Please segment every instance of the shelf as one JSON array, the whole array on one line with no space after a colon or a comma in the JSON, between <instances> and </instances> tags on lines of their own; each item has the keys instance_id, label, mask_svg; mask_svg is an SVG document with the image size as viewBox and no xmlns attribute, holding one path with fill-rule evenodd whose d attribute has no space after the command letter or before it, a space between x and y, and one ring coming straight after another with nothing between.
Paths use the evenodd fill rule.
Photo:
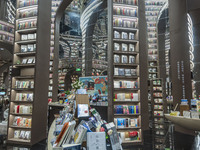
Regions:
<instances>
[{"instance_id":1,"label":"shelf","mask_svg":"<svg viewBox=\"0 0 200 150\"><path fill-rule=\"evenodd\" d=\"M32 116L32 114L24 114L14 113L10 113L10 115L21 116Z\"/></svg>"},{"instance_id":2,"label":"shelf","mask_svg":"<svg viewBox=\"0 0 200 150\"><path fill-rule=\"evenodd\" d=\"M18 11L22 10L27 9L37 8L39 6L36 4L34 5L21 7L17 9Z\"/></svg>"},{"instance_id":3,"label":"shelf","mask_svg":"<svg viewBox=\"0 0 200 150\"><path fill-rule=\"evenodd\" d=\"M125 127L123 128L115 128L118 130L129 130L136 129L140 129L142 127Z\"/></svg>"},{"instance_id":4,"label":"shelf","mask_svg":"<svg viewBox=\"0 0 200 150\"><path fill-rule=\"evenodd\" d=\"M33 76L16 76L13 78L18 79L33 79L35 77Z\"/></svg>"},{"instance_id":5,"label":"shelf","mask_svg":"<svg viewBox=\"0 0 200 150\"><path fill-rule=\"evenodd\" d=\"M141 89L137 88L114 88L114 91L126 91L128 92L133 91L137 91Z\"/></svg>"},{"instance_id":6,"label":"shelf","mask_svg":"<svg viewBox=\"0 0 200 150\"><path fill-rule=\"evenodd\" d=\"M112 64L116 66L131 67L136 67L140 65L136 64L129 64L117 63Z\"/></svg>"},{"instance_id":7,"label":"shelf","mask_svg":"<svg viewBox=\"0 0 200 150\"><path fill-rule=\"evenodd\" d=\"M121 54L132 55L136 55L140 53L138 52L133 52L119 51L113 51L114 54Z\"/></svg>"},{"instance_id":8,"label":"shelf","mask_svg":"<svg viewBox=\"0 0 200 150\"><path fill-rule=\"evenodd\" d=\"M140 77L138 76L114 76L114 79L138 79Z\"/></svg>"},{"instance_id":9,"label":"shelf","mask_svg":"<svg viewBox=\"0 0 200 150\"><path fill-rule=\"evenodd\" d=\"M129 43L133 43L137 44L139 41L138 40L134 40L124 39L116 39L116 38L112 40L115 42L119 42L124 43L122 42Z\"/></svg>"},{"instance_id":10,"label":"shelf","mask_svg":"<svg viewBox=\"0 0 200 150\"><path fill-rule=\"evenodd\" d=\"M121 31L130 31L137 32L139 30L137 28L133 28L119 27L113 27L114 30Z\"/></svg>"},{"instance_id":11,"label":"shelf","mask_svg":"<svg viewBox=\"0 0 200 150\"><path fill-rule=\"evenodd\" d=\"M158 72L149 72L149 74L158 74Z\"/></svg>"},{"instance_id":12,"label":"shelf","mask_svg":"<svg viewBox=\"0 0 200 150\"><path fill-rule=\"evenodd\" d=\"M136 140L132 141L122 141L122 144L126 144L137 143L141 143L143 141L139 140Z\"/></svg>"},{"instance_id":13,"label":"shelf","mask_svg":"<svg viewBox=\"0 0 200 150\"><path fill-rule=\"evenodd\" d=\"M16 126L10 125L12 126L8 126L11 128L22 129L32 129L29 127L22 127Z\"/></svg>"},{"instance_id":14,"label":"shelf","mask_svg":"<svg viewBox=\"0 0 200 150\"><path fill-rule=\"evenodd\" d=\"M33 56L37 53L35 52L27 52L23 53L14 53L18 56Z\"/></svg>"},{"instance_id":15,"label":"shelf","mask_svg":"<svg viewBox=\"0 0 200 150\"><path fill-rule=\"evenodd\" d=\"M17 30L15 31L21 34L31 33L35 33L37 30L37 28L30 28L26 29Z\"/></svg>"},{"instance_id":16,"label":"shelf","mask_svg":"<svg viewBox=\"0 0 200 150\"><path fill-rule=\"evenodd\" d=\"M140 114L141 113L137 114L114 114L114 116L139 116Z\"/></svg>"},{"instance_id":17,"label":"shelf","mask_svg":"<svg viewBox=\"0 0 200 150\"><path fill-rule=\"evenodd\" d=\"M113 18L122 18L134 20L138 20L138 17L133 16L129 16L119 15L113 15Z\"/></svg>"},{"instance_id":18,"label":"shelf","mask_svg":"<svg viewBox=\"0 0 200 150\"><path fill-rule=\"evenodd\" d=\"M17 68L22 67L34 67L36 65L34 64L18 64L20 65L17 64L12 65L15 67L19 67Z\"/></svg>"},{"instance_id":19,"label":"shelf","mask_svg":"<svg viewBox=\"0 0 200 150\"><path fill-rule=\"evenodd\" d=\"M24 88L22 89L18 88L14 88L11 90L20 91L31 91L35 89L33 88Z\"/></svg>"},{"instance_id":20,"label":"shelf","mask_svg":"<svg viewBox=\"0 0 200 150\"><path fill-rule=\"evenodd\" d=\"M154 117L160 118L164 118L164 116L160 116L154 115Z\"/></svg>"},{"instance_id":21,"label":"shelf","mask_svg":"<svg viewBox=\"0 0 200 150\"><path fill-rule=\"evenodd\" d=\"M164 98L161 96L154 96L152 97L157 99L158 98Z\"/></svg>"},{"instance_id":22,"label":"shelf","mask_svg":"<svg viewBox=\"0 0 200 150\"><path fill-rule=\"evenodd\" d=\"M20 45L21 44L32 44L36 43L36 40L25 40L23 41L24 40L20 41L15 42L15 43Z\"/></svg>"},{"instance_id":23,"label":"shelf","mask_svg":"<svg viewBox=\"0 0 200 150\"><path fill-rule=\"evenodd\" d=\"M13 138L9 138L8 141L8 143L11 142L15 144L19 144L20 142L23 143L30 143L31 145L30 140L17 139Z\"/></svg>"},{"instance_id":24,"label":"shelf","mask_svg":"<svg viewBox=\"0 0 200 150\"><path fill-rule=\"evenodd\" d=\"M112 101L115 103L140 103L140 101Z\"/></svg>"},{"instance_id":25,"label":"shelf","mask_svg":"<svg viewBox=\"0 0 200 150\"><path fill-rule=\"evenodd\" d=\"M138 8L138 6L137 5L133 5L129 4L119 3L113 2L113 6L126 7L135 8L133 7Z\"/></svg>"},{"instance_id":26,"label":"shelf","mask_svg":"<svg viewBox=\"0 0 200 150\"><path fill-rule=\"evenodd\" d=\"M12 101L10 102L17 103L28 103L32 104L34 102L32 101Z\"/></svg>"},{"instance_id":27,"label":"shelf","mask_svg":"<svg viewBox=\"0 0 200 150\"><path fill-rule=\"evenodd\" d=\"M16 21L23 22L21 21L32 20L37 20L37 16L31 16L33 17L28 17L16 19Z\"/></svg>"}]
</instances>

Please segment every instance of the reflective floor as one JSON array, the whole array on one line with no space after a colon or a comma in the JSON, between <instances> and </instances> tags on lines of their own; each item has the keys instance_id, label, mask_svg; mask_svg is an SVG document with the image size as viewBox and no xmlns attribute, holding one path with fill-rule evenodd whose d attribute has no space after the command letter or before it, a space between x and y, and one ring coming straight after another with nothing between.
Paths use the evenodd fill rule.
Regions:
<instances>
[{"instance_id":1,"label":"reflective floor","mask_svg":"<svg viewBox=\"0 0 200 150\"><path fill-rule=\"evenodd\" d=\"M200 139L198 135L196 137L194 136L182 134L183 133L174 132L174 150L200 150ZM151 130L144 132L144 145L142 146L137 146L139 147L133 146L123 146L124 150L153 150L153 144L152 137L153 135ZM2 145L2 142L0 145L0 150L47 150L46 144L46 140L43 141L37 144L30 148L26 149L22 146L17 149L10 145Z\"/></svg>"}]
</instances>

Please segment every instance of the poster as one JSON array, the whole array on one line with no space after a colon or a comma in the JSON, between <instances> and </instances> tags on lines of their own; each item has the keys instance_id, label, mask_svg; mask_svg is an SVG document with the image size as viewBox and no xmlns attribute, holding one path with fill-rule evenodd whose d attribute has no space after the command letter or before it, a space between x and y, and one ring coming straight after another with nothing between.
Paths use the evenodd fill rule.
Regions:
<instances>
[{"instance_id":1,"label":"poster","mask_svg":"<svg viewBox=\"0 0 200 150\"><path fill-rule=\"evenodd\" d=\"M83 86L82 88L86 89L87 93L91 95L100 94L100 95L103 94L107 95L108 93L108 84L107 86L108 81L108 77L106 76L93 76L89 77L80 77L79 79L82 83L83 81Z\"/></svg>"}]
</instances>

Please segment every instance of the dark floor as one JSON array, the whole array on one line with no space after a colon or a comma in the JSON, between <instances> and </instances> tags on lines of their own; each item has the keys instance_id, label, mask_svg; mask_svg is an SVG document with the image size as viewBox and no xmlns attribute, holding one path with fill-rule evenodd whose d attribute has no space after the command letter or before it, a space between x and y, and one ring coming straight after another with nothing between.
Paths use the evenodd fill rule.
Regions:
<instances>
[{"instance_id":1,"label":"dark floor","mask_svg":"<svg viewBox=\"0 0 200 150\"><path fill-rule=\"evenodd\" d=\"M181 133L175 132L174 135L174 149L177 150L200 150L200 140L198 136L195 137L195 136L186 135ZM152 131L145 131L144 134L144 145L142 146L123 146L124 150L152 150L154 149L152 143ZM30 150L47 150L46 145L46 140L43 141L37 144L30 148L32 149ZM8 145L7 146L8 147L4 147L5 145L0 144L0 150L29 150L31 149L23 149L23 146L19 147L18 145L18 147L22 149L13 149L13 147Z\"/></svg>"}]
</instances>

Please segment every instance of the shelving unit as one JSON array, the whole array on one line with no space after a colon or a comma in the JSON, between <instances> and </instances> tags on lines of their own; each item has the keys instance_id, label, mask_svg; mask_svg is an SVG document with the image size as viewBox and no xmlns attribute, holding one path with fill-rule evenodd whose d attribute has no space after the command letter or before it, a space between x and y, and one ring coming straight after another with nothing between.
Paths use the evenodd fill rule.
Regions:
<instances>
[{"instance_id":1,"label":"shelving unit","mask_svg":"<svg viewBox=\"0 0 200 150\"><path fill-rule=\"evenodd\" d=\"M54 90L58 90L57 87L57 83L56 81L54 86L54 83L56 76L57 73L55 69L53 68L55 68L54 63L55 59L59 59L56 57L54 57L54 41L55 39L54 34L55 36L54 32L55 20L55 15L57 10L59 6L62 1L63 0L51 0L51 27L50 31L51 35L50 40L50 53L49 70L49 74L51 74L49 78L49 85L48 90L49 88L48 96L48 100L55 101L57 101L57 94L54 94Z\"/></svg>"},{"instance_id":2,"label":"shelving unit","mask_svg":"<svg viewBox=\"0 0 200 150\"><path fill-rule=\"evenodd\" d=\"M157 18L160 11L163 5L165 4L166 0L153 0L155 1L149 0L145 0L145 5L147 25L148 41L148 53L149 69L148 67L149 73L149 79L154 79L159 78L159 68L156 66L159 66L159 62L158 59L159 55L158 46L158 41L157 36L158 38L157 27Z\"/></svg>"},{"instance_id":3,"label":"shelving unit","mask_svg":"<svg viewBox=\"0 0 200 150\"><path fill-rule=\"evenodd\" d=\"M47 110L48 88L48 79L49 73L48 73L50 41L47 37L51 38L50 37L50 12L51 2L40 0L17 0L16 12L15 33L15 38L13 60L13 64L12 68L16 72L12 74L11 83L11 91L10 106L8 126L8 135L7 139L8 143L28 145L32 145L46 138ZM43 11L44 7L46 8L45 12Z\"/></svg>"},{"instance_id":4,"label":"shelving unit","mask_svg":"<svg viewBox=\"0 0 200 150\"><path fill-rule=\"evenodd\" d=\"M165 91L163 91L164 87L163 80L161 79L153 79L151 82L151 99L152 107L153 125L153 133L154 131L153 138L153 149L163 149L164 144L165 140L166 130L166 126L164 120L165 107L166 103L165 95Z\"/></svg>"},{"instance_id":5,"label":"shelving unit","mask_svg":"<svg viewBox=\"0 0 200 150\"><path fill-rule=\"evenodd\" d=\"M143 37L140 32L140 27L143 27L143 24L139 24L145 19L145 14L142 12L140 12L140 7L144 7L144 2L136 0L126 1L115 0L112 2L108 2L108 6L114 9L108 10L108 14L112 16L107 20L112 23L109 34L111 34L108 38L108 42L112 45L108 45L108 49L114 50L109 53L112 57L107 64L112 63L108 69L112 70L108 77L113 82L109 81L112 86L107 88L111 89L108 95L113 94L107 98L115 99L109 103L108 109L113 108L110 110L112 114L113 112L112 118L113 118L119 133L122 138L122 144L128 144L139 145L143 143L142 130L144 127L142 123L144 123L142 112L143 105L142 101L147 97L147 93L143 93L146 87L143 83L143 79L145 78L145 74L141 81L140 76L142 72L141 67L145 67L143 63L141 63L141 57L147 55L140 50L140 45L145 46L145 44L141 41ZM128 135L133 132L137 135L134 138Z\"/></svg>"}]
</instances>

